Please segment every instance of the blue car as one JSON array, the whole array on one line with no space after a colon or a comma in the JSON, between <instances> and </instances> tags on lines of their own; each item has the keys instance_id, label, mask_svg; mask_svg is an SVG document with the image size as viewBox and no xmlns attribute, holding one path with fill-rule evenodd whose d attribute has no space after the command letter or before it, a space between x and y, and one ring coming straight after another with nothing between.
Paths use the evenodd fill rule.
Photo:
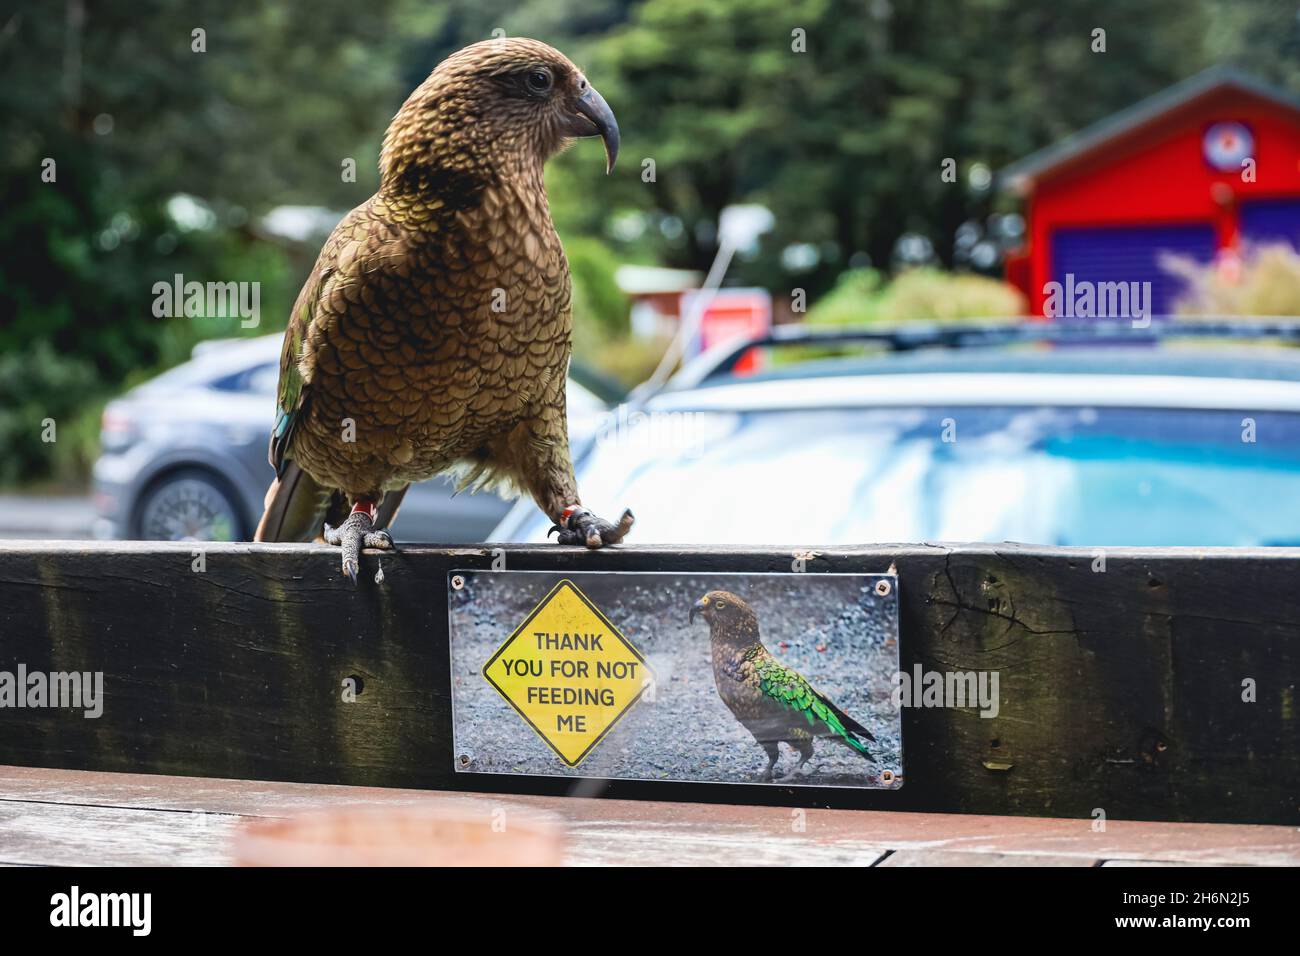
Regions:
<instances>
[{"instance_id":1,"label":"blue car","mask_svg":"<svg viewBox=\"0 0 1300 956\"><path fill-rule=\"evenodd\" d=\"M1204 341L1202 330L1186 341L1171 327L1149 336L1077 334L1071 342L1049 330L976 335L865 332L859 345L878 347L873 354L843 354L851 332L828 338L797 330L760 344L766 371L743 376L732 371L746 346L732 346L684 370L662 393L611 414L576 461L584 502L602 514L631 506L638 519L630 541L637 544L786 544L797 546L930 541L1016 542L1076 546L1300 546L1300 348ZM549 522L523 507L509 514L491 537L502 542L544 540Z\"/></svg>"}]
</instances>

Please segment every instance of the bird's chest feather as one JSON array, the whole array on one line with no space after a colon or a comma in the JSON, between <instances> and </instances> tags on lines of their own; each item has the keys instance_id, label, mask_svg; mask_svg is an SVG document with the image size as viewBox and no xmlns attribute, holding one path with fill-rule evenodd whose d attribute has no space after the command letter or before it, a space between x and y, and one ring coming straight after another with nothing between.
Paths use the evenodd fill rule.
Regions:
<instances>
[{"instance_id":1,"label":"bird's chest feather","mask_svg":"<svg viewBox=\"0 0 1300 956\"><path fill-rule=\"evenodd\" d=\"M761 687L761 682L751 661L747 659L743 651L716 645L712 650L712 664L715 681L719 695L737 717L755 716L764 710L764 696Z\"/></svg>"},{"instance_id":2,"label":"bird's chest feather","mask_svg":"<svg viewBox=\"0 0 1300 956\"><path fill-rule=\"evenodd\" d=\"M316 417L325 423L348 417L357 423L353 458L383 459L407 481L429 476L528 418L539 402L551 401L562 384L570 347L570 282L562 247L547 214L541 217L519 194L488 192L480 208L432 235L419 236L368 266L341 274L322 293L331 308L319 342L313 390L326 398Z\"/></svg>"}]
</instances>

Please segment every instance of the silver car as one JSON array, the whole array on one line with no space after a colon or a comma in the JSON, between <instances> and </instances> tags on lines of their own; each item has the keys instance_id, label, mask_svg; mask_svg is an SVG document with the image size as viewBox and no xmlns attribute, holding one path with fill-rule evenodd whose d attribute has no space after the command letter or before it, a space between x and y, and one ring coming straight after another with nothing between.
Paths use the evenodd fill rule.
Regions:
<instances>
[{"instance_id":1,"label":"silver car","mask_svg":"<svg viewBox=\"0 0 1300 956\"><path fill-rule=\"evenodd\" d=\"M1300 324L1256 325L1240 320L1221 324L1171 325L1138 335L1125 328L907 328L894 332L783 329L756 345L732 345L684 370L659 394L615 412L574 462L585 503L600 513L631 506L638 519L631 541L637 544L830 545L909 541L1015 541L1056 546L1294 546L1300 543L1300 349L1267 344L1277 337L1300 341ZM545 541L549 521L520 506L490 535L493 542ZM757 374L738 374L734 362L757 346L773 359Z\"/></svg>"},{"instance_id":2,"label":"silver car","mask_svg":"<svg viewBox=\"0 0 1300 956\"><path fill-rule=\"evenodd\" d=\"M273 472L267 460L267 441L274 415L282 336L278 334L251 339L202 343L191 360L128 392L105 407L101 435L102 453L93 470L97 537L163 540L251 540ZM509 509L509 503L489 493L455 495L452 484L438 477L412 488L405 498L395 532L402 539L456 544L481 542ZM570 430L576 444L593 431L607 407L594 393L570 380L568 395Z\"/></svg>"}]
</instances>

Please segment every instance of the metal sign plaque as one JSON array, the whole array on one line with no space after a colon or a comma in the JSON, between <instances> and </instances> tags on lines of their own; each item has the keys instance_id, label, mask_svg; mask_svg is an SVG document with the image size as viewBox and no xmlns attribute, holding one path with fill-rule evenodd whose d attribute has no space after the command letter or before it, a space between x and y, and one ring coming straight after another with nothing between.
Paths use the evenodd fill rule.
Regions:
<instances>
[{"instance_id":1,"label":"metal sign plaque","mask_svg":"<svg viewBox=\"0 0 1300 956\"><path fill-rule=\"evenodd\" d=\"M901 720L892 693L899 668L897 579L894 575L483 571L459 570L449 573L449 623L455 768L467 772L718 783L741 783L898 789L903 783Z\"/></svg>"}]
</instances>

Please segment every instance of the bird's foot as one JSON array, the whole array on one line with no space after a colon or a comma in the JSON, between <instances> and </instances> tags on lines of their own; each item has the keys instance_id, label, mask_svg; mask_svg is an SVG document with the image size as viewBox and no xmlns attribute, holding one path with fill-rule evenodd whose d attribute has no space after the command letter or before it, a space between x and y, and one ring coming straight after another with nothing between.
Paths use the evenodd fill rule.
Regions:
<instances>
[{"instance_id":1,"label":"bird's foot","mask_svg":"<svg viewBox=\"0 0 1300 956\"><path fill-rule=\"evenodd\" d=\"M373 506L367 507L359 502L343 524L337 528L325 524L324 537L327 544L340 547L342 551L341 559L342 573L356 586L358 577L360 552L363 547L384 550L396 550L388 531L373 531Z\"/></svg>"},{"instance_id":2,"label":"bird's foot","mask_svg":"<svg viewBox=\"0 0 1300 956\"><path fill-rule=\"evenodd\" d=\"M606 545L619 543L633 526L635 519L630 509L625 509L617 524L610 524L582 506L572 506L565 509L559 523L552 526L548 534L558 533L557 543L568 545L584 545L592 550Z\"/></svg>"}]
</instances>

